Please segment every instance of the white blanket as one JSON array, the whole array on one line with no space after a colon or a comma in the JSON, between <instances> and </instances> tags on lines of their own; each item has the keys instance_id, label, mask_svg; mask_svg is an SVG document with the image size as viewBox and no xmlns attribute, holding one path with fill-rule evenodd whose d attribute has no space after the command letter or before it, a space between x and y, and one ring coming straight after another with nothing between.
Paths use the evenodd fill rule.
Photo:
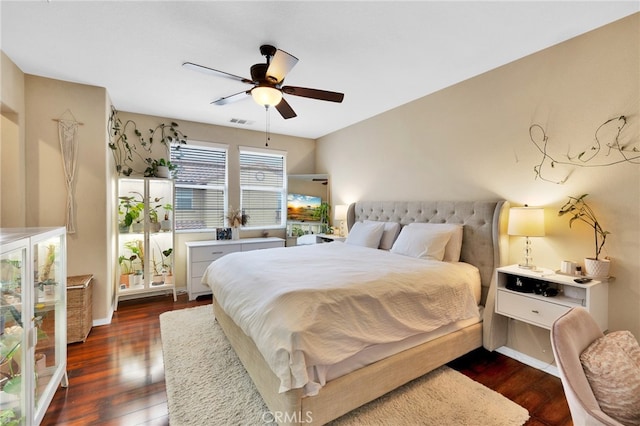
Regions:
<instances>
[{"instance_id":1,"label":"white blanket","mask_svg":"<svg viewBox=\"0 0 640 426\"><path fill-rule=\"evenodd\" d=\"M320 384L310 382L307 367L332 365L373 344L397 341L416 334L433 330L443 325L479 315L471 283L480 280L477 268L463 263L449 263L413 258L378 250L336 242L323 244L263 250L229 254L213 262L206 271L202 281L210 287L218 303L242 330L251 337L267 362L281 381L280 392L306 386L306 393L313 394L319 390Z\"/></svg>"}]
</instances>

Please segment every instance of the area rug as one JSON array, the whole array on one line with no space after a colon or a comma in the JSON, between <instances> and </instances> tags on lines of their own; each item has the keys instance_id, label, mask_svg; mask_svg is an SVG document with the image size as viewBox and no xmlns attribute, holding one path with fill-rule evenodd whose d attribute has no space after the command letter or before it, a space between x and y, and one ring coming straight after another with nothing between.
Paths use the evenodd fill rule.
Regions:
<instances>
[{"instance_id":1,"label":"area rug","mask_svg":"<svg viewBox=\"0 0 640 426\"><path fill-rule=\"evenodd\" d=\"M171 426L220 425L264 425L273 424L273 418L214 317L211 305L166 312L160 315L161 334L170 422ZM331 425L473 425L512 426L524 424L529 417L526 410L498 393L472 380L446 365L416 380L333 421Z\"/></svg>"}]
</instances>

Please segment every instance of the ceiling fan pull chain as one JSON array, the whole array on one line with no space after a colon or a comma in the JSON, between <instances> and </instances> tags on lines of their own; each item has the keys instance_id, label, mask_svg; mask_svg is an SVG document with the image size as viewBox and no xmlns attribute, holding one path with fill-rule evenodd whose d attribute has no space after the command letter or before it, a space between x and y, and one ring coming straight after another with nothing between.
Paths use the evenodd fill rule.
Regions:
<instances>
[{"instance_id":1,"label":"ceiling fan pull chain","mask_svg":"<svg viewBox=\"0 0 640 426\"><path fill-rule=\"evenodd\" d=\"M266 136L265 145L267 147L269 146L270 136L270 120L269 109L269 105L265 105L266 119L266 131L265 138Z\"/></svg>"}]
</instances>

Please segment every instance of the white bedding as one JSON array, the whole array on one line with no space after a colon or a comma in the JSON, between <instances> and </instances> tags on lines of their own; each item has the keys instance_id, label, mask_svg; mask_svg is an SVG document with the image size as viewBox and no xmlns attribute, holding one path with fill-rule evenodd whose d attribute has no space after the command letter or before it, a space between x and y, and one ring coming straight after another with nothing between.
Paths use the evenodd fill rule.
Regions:
<instances>
[{"instance_id":1,"label":"white bedding","mask_svg":"<svg viewBox=\"0 0 640 426\"><path fill-rule=\"evenodd\" d=\"M203 282L211 287L214 296L222 308L247 335L251 337L267 362L281 381L280 392L305 386L305 394L314 395L322 385L307 373L338 363L373 345L400 341L414 335L431 331L449 323L480 316L473 289L481 281L476 267L462 263L449 263L408 257L384 251L335 242L322 244L228 254L212 263L205 272Z\"/></svg>"}]
</instances>

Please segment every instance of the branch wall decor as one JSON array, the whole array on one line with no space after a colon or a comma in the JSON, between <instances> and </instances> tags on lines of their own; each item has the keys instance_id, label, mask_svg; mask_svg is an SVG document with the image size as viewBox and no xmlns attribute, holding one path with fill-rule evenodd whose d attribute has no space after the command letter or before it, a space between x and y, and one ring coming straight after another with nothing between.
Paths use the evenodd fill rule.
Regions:
<instances>
[{"instance_id":1,"label":"branch wall decor","mask_svg":"<svg viewBox=\"0 0 640 426\"><path fill-rule=\"evenodd\" d=\"M594 136L594 142L586 149L582 150L576 155L571 154L568 147L564 158L558 159L551 156L548 147L549 138L541 124L532 124L529 129L530 140L542 155L540 162L533 168L537 179L557 184L564 184L571 174L571 170L561 179L556 180L547 178L544 171L546 166L554 169L559 165L582 167L605 167L623 163L640 164L640 151L636 145L638 140L625 142L621 142L621 135L624 128L627 124L627 116L621 116L607 120L596 129ZM607 137L607 131L611 132L610 141L605 143L601 140Z\"/></svg>"}]
</instances>

